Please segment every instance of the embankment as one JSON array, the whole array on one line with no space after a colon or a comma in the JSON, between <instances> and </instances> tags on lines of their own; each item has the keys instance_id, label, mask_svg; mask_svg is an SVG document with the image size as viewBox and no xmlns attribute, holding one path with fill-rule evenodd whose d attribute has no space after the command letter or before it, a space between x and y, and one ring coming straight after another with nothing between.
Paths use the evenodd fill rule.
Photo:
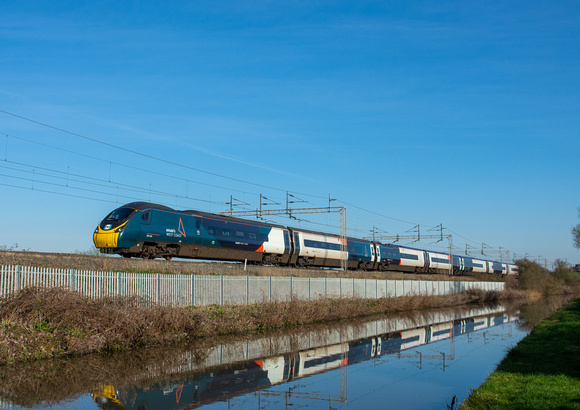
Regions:
<instances>
[{"instance_id":1,"label":"embankment","mask_svg":"<svg viewBox=\"0 0 580 410\"><path fill-rule=\"evenodd\" d=\"M522 298L525 294L519 291L487 292L474 290L450 296L412 296L376 299L330 299L265 303L242 306L230 305L221 306L217 305L184 308L161 306L146 307L136 298L111 298L91 299L78 293L59 288L27 288L16 294L0 301L0 363L101 352L128 350L155 346L172 345L219 335L249 333L267 330L300 326L306 324L333 322L342 320L423 309L456 306L494 301L504 298Z\"/></svg>"},{"instance_id":2,"label":"embankment","mask_svg":"<svg viewBox=\"0 0 580 410\"><path fill-rule=\"evenodd\" d=\"M576 299L534 327L530 334L511 350L497 368L480 387L474 390L462 406L462 410L471 409L580 409L580 299Z\"/></svg>"}]
</instances>

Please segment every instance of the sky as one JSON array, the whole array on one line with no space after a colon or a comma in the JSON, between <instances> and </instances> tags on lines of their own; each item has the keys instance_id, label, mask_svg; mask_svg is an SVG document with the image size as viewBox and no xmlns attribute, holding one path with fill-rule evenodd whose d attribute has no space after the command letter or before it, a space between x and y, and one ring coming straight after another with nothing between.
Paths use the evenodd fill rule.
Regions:
<instances>
[{"instance_id":1,"label":"sky","mask_svg":"<svg viewBox=\"0 0 580 410\"><path fill-rule=\"evenodd\" d=\"M393 236L422 236L421 240L405 239L396 243L432 250L447 249L450 234L455 253L478 255L490 259L529 257L551 266L557 258L580 264L580 250L573 248L570 228L580 222L580 4L576 1L415 1L244 1L122 1L0 2L0 170L0 247L52 252L88 251L92 246L92 231L109 212L126 203L140 200L216 213L230 210L256 210L263 195L262 209L283 209L288 197L292 208L329 207L345 207L348 236L359 237L383 236L383 242L394 242ZM267 217L273 223L332 233L341 232L338 212ZM444 241L430 237L440 233L437 226L444 227Z\"/></svg>"}]
</instances>

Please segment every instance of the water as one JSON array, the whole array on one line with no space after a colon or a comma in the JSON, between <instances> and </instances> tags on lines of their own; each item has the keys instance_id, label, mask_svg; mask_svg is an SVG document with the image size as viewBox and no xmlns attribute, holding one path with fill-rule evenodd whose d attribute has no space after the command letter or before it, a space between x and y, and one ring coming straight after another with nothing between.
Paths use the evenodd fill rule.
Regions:
<instances>
[{"instance_id":1,"label":"water","mask_svg":"<svg viewBox=\"0 0 580 410\"><path fill-rule=\"evenodd\" d=\"M366 322L352 322L336 326L305 328L293 333L282 332L243 339L227 339L212 344L206 343L182 349L141 351L136 353L108 356L89 356L0 369L0 408L129 409L174 409L202 407L206 409L267 409L271 408L346 409L373 408L444 409L454 401L459 403L490 374L509 349L525 336L533 324L524 320L531 317L536 322L562 304L541 302L541 314L533 306L513 307L498 306L427 312L417 316L392 316Z\"/></svg>"}]
</instances>

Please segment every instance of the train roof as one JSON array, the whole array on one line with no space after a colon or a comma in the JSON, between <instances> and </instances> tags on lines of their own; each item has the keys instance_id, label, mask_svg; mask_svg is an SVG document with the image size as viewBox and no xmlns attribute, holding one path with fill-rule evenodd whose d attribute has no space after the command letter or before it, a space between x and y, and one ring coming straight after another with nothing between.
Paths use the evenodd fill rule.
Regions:
<instances>
[{"instance_id":1,"label":"train roof","mask_svg":"<svg viewBox=\"0 0 580 410\"><path fill-rule=\"evenodd\" d=\"M118 208L131 208L136 210L140 210L146 208L152 208L157 209L175 211L172 208L162 205L148 202L140 201L136 201L138 202L134 202L126 204Z\"/></svg>"},{"instance_id":2,"label":"train roof","mask_svg":"<svg viewBox=\"0 0 580 410\"><path fill-rule=\"evenodd\" d=\"M284 226L246 219L200 211L196 210L177 210L167 206L148 202L133 202L122 206L119 208L131 208L137 210L142 210L147 208L179 213L202 217L222 220L247 224L252 224L257 226L270 227L277 227L283 229L287 229Z\"/></svg>"}]
</instances>

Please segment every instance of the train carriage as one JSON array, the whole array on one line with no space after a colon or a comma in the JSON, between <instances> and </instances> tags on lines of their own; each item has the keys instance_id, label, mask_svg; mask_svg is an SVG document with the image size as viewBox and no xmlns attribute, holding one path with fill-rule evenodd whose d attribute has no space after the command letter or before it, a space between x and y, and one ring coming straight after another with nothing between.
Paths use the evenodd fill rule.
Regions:
<instances>
[{"instance_id":1,"label":"train carriage","mask_svg":"<svg viewBox=\"0 0 580 410\"><path fill-rule=\"evenodd\" d=\"M341 261L347 259L347 254L342 243L340 236L320 233L311 231L292 229L297 256L297 265L302 266L337 267L341 267Z\"/></svg>"},{"instance_id":2,"label":"train carriage","mask_svg":"<svg viewBox=\"0 0 580 410\"><path fill-rule=\"evenodd\" d=\"M348 267L352 269L367 270L376 269L377 254L375 244L369 241L351 238L347 238L348 262Z\"/></svg>"},{"instance_id":3,"label":"train carriage","mask_svg":"<svg viewBox=\"0 0 580 410\"><path fill-rule=\"evenodd\" d=\"M378 258L377 269L382 270L395 270L401 263L400 251L400 247L396 245L392 245L376 244Z\"/></svg>"},{"instance_id":4,"label":"train carriage","mask_svg":"<svg viewBox=\"0 0 580 410\"><path fill-rule=\"evenodd\" d=\"M426 253L428 257L427 261L428 261L427 267L429 273L448 273L450 268L450 258L448 254L444 254L435 252L428 251Z\"/></svg>"},{"instance_id":5,"label":"train carriage","mask_svg":"<svg viewBox=\"0 0 580 410\"><path fill-rule=\"evenodd\" d=\"M487 263L486 261L474 258L469 258L471 261L470 266L471 264L471 268L470 272L479 273L488 273Z\"/></svg>"},{"instance_id":6,"label":"train carriage","mask_svg":"<svg viewBox=\"0 0 580 410\"><path fill-rule=\"evenodd\" d=\"M421 250L394 245L388 245L378 244L380 256L380 261L378 264L378 268L382 270L392 270L404 272L426 272L426 252Z\"/></svg>"},{"instance_id":7,"label":"train carriage","mask_svg":"<svg viewBox=\"0 0 580 410\"><path fill-rule=\"evenodd\" d=\"M488 265L488 269L487 273L491 273L503 275L507 274L507 264L499 262L490 261L486 261Z\"/></svg>"},{"instance_id":8,"label":"train carriage","mask_svg":"<svg viewBox=\"0 0 580 410\"><path fill-rule=\"evenodd\" d=\"M162 257L168 259L175 257L221 260L279 263L288 263L291 253L290 231L285 227L206 213L193 211L176 211L168 207L142 202L138 202L125 205L109 214L96 229L94 235L94 244L105 253L117 253L126 257L137 256L150 259Z\"/></svg>"},{"instance_id":9,"label":"train carriage","mask_svg":"<svg viewBox=\"0 0 580 410\"><path fill-rule=\"evenodd\" d=\"M509 264L508 267L508 275L517 275L519 270L518 266L514 264Z\"/></svg>"}]
</instances>

